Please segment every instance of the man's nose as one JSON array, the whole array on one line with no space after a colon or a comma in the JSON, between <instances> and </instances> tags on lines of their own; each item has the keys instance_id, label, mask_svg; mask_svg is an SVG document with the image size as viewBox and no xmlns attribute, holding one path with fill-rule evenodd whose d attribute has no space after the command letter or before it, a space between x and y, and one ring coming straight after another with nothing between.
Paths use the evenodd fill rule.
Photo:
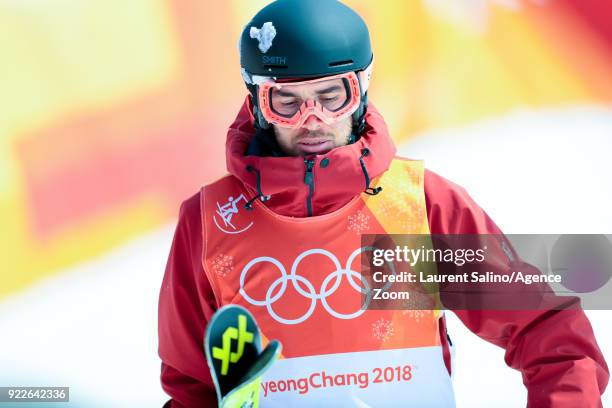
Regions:
<instances>
[{"instance_id":1,"label":"man's nose","mask_svg":"<svg viewBox=\"0 0 612 408\"><path fill-rule=\"evenodd\" d=\"M315 131L320 129L323 123L316 115L312 114L310 114L304 122L302 126L304 128L305 128L310 131Z\"/></svg>"}]
</instances>

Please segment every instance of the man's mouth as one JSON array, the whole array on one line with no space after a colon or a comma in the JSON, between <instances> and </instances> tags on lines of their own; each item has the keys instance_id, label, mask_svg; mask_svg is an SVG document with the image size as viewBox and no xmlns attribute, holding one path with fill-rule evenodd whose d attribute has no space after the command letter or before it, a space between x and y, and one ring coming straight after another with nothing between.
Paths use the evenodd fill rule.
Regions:
<instances>
[{"instance_id":1,"label":"man's mouth","mask_svg":"<svg viewBox=\"0 0 612 408\"><path fill-rule=\"evenodd\" d=\"M328 140L303 140L299 142L297 142L301 144L312 145L320 144L325 142Z\"/></svg>"},{"instance_id":2,"label":"man's mouth","mask_svg":"<svg viewBox=\"0 0 612 408\"><path fill-rule=\"evenodd\" d=\"M309 139L303 139L298 142L297 145L303 152L311 154L321 154L325 153L333 148L333 144L331 140L325 139L315 138Z\"/></svg>"}]
</instances>

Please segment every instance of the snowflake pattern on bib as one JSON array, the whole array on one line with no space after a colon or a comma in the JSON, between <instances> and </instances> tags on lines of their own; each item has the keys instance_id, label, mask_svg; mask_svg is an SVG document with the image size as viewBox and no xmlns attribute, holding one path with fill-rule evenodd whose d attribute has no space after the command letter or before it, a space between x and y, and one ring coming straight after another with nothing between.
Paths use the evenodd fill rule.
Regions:
<instances>
[{"instance_id":1,"label":"snowflake pattern on bib","mask_svg":"<svg viewBox=\"0 0 612 408\"><path fill-rule=\"evenodd\" d=\"M394 333L394 329L392 323L388 320L384 318L380 318L374 323L372 325L373 336L379 340L384 342L388 340L392 337Z\"/></svg>"},{"instance_id":2,"label":"snowflake pattern on bib","mask_svg":"<svg viewBox=\"0 0 612 408\"><path fill-rule=\"evenodd\" d=\"M348 230L354 231L358 235L362 234L365 231L369 230L370 228L369 222L370 216L359 210L356 214L348 216Z\"/></svg>"},{"instance_id":3,"label":"snowflake pattern on bib","mask_svg":"<svg viewBox=\"0 0 612 408\"><path fill-rule=\"evenodd\" d=\"M213 270L218 276L223 277L227 275L232 271L233 267L233 256L222 254L218 254L213 258L212 263Z\"/></svg>"},{"instance_id":4,"label":"snowflake pattern on bib","mask_svg":"<svg viewBox=\"0 0 612 408\"><path fill-rule=\"evenodd\" d=\"M414 320L418 323L421 319L427 316L429 317L433 311L429 310L404 310L403 312L402 310L402 315L406 315L410 318Z\"/></svg>"}]
</instances>

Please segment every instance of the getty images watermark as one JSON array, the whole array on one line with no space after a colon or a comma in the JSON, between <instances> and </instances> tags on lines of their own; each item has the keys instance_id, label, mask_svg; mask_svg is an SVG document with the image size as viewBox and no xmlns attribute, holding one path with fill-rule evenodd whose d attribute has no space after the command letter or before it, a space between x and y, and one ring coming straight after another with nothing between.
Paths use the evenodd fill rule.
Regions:
<instances>
[{"instance_id":1,"label":"getty images watermark","mask_svg":"<svg viewBox=\"0 0 612 408\"><path fill-rule=\"evenodd\" d=\"M579 307L586 309L612 309L612 284L608 284L612 273L612 241L610 235L366 235L362 236L362 248L367 248L362 254L362 305L368 309L411 309L514 310L559 309Z\"/></svg>"}]
</instances>

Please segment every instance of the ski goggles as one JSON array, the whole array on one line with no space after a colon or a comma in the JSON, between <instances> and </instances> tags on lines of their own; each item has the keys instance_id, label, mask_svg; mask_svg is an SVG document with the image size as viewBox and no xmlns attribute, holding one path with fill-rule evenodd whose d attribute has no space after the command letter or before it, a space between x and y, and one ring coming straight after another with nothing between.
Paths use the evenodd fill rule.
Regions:
<instances>
[{"instance_id":1,"label":"ski goggles","mask_svg":"<svg viewBox=\"0 0 612 408\"><path fill-rule=\"evenodd\" d=\"M311 80L295 82L264 82L259 84L258 99L261 112L266 121L272 124L289 128L300 128L310 116L315 116L328 125L332 124L349 116L355 112L361 103L361 97L359 79L354 71Z\"/></svg>"}]
</instances>

